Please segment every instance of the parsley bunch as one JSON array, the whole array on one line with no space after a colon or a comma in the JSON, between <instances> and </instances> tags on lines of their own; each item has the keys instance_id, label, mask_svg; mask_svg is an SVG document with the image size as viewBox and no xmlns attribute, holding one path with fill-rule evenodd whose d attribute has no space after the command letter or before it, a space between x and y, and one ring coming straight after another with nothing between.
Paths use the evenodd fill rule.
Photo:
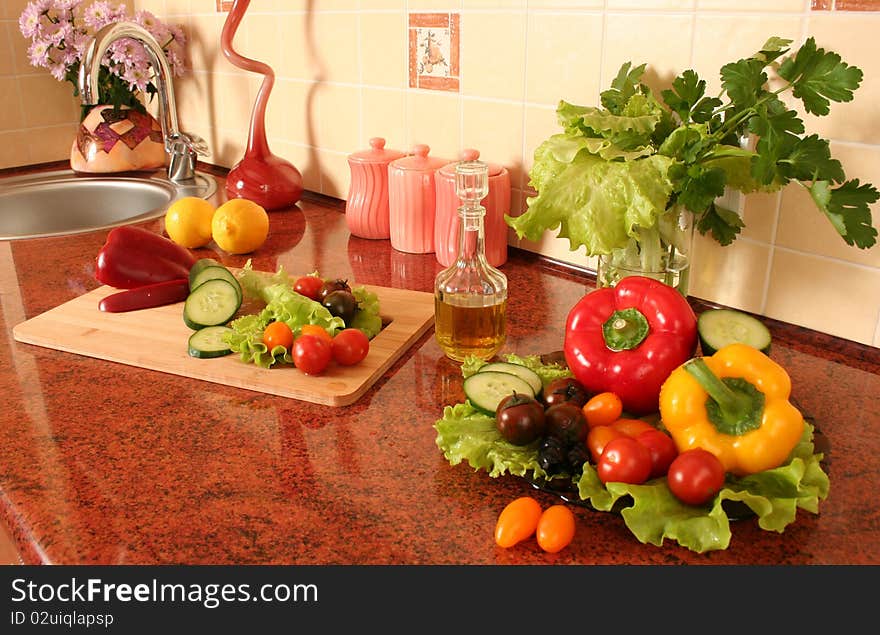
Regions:
<instances>
[{"instance_id":1,"label":"parsley bunch","mask_svg":"<svg viewBox=\"0 0 880 635\"><path fill-rule=\"evenodd\" d=\"M551 136L536 151L529 182L539 194L529 199L528 212L506 221L520 235L536 241L545 230L560 226L559 236L568 237L574 249L584 244L589 255L608 254L649 233L664 235L664 223L670 211L682 205L694 214L697 229L725 246L733 242L744 224L737 213L719 206L717 201L728 187L744 193L777 190L792 182L802 185L847 244L869 249L877 241L869 207L880 195L873 185L846 178L842 165L831 156L829 142L814 134L806 135L803 120L779 96L789 90L802 104L807 113L827 116L831 102L850 102L862 79L862 70L844 63L838 54L819 48L811 37L794 53L788 54L791 41L773 36L757 54L721 67L722 92L716 97L705 95L706 84L692 69L681 73L659 99L640 81L646 67L624 63L609 89L600 93L602 108L578 106L561 101L556 112L565 133ZM776 76L770 89L771 71Z\"/></svg>"}]
</instances>

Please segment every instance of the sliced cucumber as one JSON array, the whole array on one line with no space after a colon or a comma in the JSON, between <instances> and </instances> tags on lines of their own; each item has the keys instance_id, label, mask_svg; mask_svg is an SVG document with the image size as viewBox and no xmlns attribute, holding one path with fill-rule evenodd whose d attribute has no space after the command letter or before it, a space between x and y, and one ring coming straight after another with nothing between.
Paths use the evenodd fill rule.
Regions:
<instances>
[{"instance_id":1,"label":"sliced cucumber","mask_svg":"<svg viewBox=\"0 0 880 635\"><path fill-rule=\"evenodd\" d=\"M529 383L535 396L539 394L543 387L543 383L539 375L531 369L523 365L505 362L495 362L484 365L478 372L506 372L517 376Z\"/></svg>"},{"instance_id":2,"label":"sliced cucumber","mask_svg":"<svg viewBox=\"0 0 880 635\"><path fill-rule=\"evenodd\" d=\"M475 373L464 380L463 385L464 392L467 398L473 406L488 413L495 414L498 405L505 397L514 393L524 394L534 397L535 395L530 384L519 376L507 372L487 371Z\"/></svg>"},{"instance_id":3,"label":"sliced cucumber","mask_svg":"<svg viewBox=\"0 0 880 635\"><path fill-rule=\"evenodd\" d=\"M190 292L184 304L183 311L183 319L188 327L197 330L208 326L225 325L235 315L241 304L241 299L232 283L224 279L211 279L201 284Z\"/></svg>"},{"instance_id":4,"label":"sliced cucumber","mask_svg":"<svg viewBox=\"0 0 880 635\"><path fill-rule=\"evenodd\" d=\"M231 328L224 326L209 326L196 331L189 337L188 344L188 352L190 356L198 358L214 358L224 356L232 352L230 346L223 340L223 336L227 333L233 332Z\"/></svg>"},{"instance_id":5,"label":"sliced cucumber","mask_svg":"<svg viewBox=\"0 0 880 635\"><path fill-rule=\"evenodd\" d=\"M189 282L190 292L205 282L212 279L223 279L229 281L237 291L239 298L241 298L242 294L240 283L231 271L223 265L217 264L209 264L200 268L193 274L194 269L190 271Z\"/></svg>"},{"instance_id":6,"label":"sliced cucumber","mask_svg":"<svg viewBox=\"0 0 880 635\"><path fill-rule=\"evenodd\" d=\"M755 317L742 312L730 309L710 309L703 312L698 319L698 331L702 353L707 356L712 355L724 346L733 343L742 343L760 350L766 354L770 352L771 340L771 334L765 325Z\"/></svg>"},{"instance_id":7,"label":"sliced cucumber","mask_svg":"<svg viewBox=\"0 0 880 635\"><path fill-rule=\"evenodd\" d=\"M220 262L213 258L200 258L191 266L189 273L189 279L191 288L196 288L192 283L193 279L201 273L203 269L208 268L206 267L222 266Z\"/></svg>"}]
</instances>

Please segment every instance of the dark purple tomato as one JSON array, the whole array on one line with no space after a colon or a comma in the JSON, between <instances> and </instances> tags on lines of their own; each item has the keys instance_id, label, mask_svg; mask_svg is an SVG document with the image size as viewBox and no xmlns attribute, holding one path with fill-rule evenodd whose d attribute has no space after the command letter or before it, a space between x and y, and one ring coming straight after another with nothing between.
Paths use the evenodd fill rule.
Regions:
<instances>
[{"instance_id":1,"label":"dark purple tomato","mask_svg":"<svg viewBox=\"0 0 880 635\"><path fill-rule=\"evenodd\" d=\"M591 397L585 388L578 380L573 377L562 377L554 380L547 385L543 392L545 402L547 406L551 406L569 402L581 409Z\"/></svg>"},{"instance_id":2,"label":"dark purple tomato","mask_svg":"<svg viewBox=\"0 0 880 635\"><path fill-rule=\"evenodd\" d=\"M502 399L496 410L496 424L501 435L509 442L515 445L526 445L543 436L545 429L545 416L544 407L535 399L528 395L515 393Z\"/></svg>"},{"instance_id":3,"label":"dark purple tomato","mask_svg":"<svg viewBox=\"0 0 880 635\"><path fill-rule=\"evenodd\" d=\"M585 415L581 408L573 402L563 402L551 406L545 410L546 434L550 436L554 436L569 444L585 442L589 431Z\"/></svg>"},{"instance_id":4,"label":"dark purple tomato","mask_svg":"<svg viewBox=\"0 0 880 635\"><path fill-rule=\"evenodd\" d=\"M351 322L357 309L357 301L354 295L350 291L340 290L336 290L327 294L322 301L323 306L334 316L340 317L345 323L347 327Z\"/></svg>"},{"instance_id":5,"label":"dark purple tomato","mask_svg":"<svg viewBox=\"0 0 880 635\"><path fill-rule=\"evenodd\" d=\"M319 301L323 301L330 293L337 291L351 291L350 286L345 279L336 278L324 282L318 291Z\"/></svg>"}]
</instances>

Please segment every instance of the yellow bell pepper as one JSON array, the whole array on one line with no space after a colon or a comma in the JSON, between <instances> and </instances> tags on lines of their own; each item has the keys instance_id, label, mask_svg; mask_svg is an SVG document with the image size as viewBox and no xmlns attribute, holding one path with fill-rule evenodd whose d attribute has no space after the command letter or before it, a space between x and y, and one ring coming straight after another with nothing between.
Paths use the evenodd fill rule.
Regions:
<instances>
[{"instance_id":1,"label":"yellow bell pepper","mask_svg":"<svg viewBox=\"0 0 880 635\"><path fill-rule=\"evenodd\" d=\"M662 386L659 401L661 419L680 451L700 447L717 456L727 472L741 476L778 467L785 462L802 435L804 427L803 415L789 401L791 381L785 370L761 351L746 345L737 343L723 347L712 356L691 359L672 372Z\"/></svg>"}]
</instances>

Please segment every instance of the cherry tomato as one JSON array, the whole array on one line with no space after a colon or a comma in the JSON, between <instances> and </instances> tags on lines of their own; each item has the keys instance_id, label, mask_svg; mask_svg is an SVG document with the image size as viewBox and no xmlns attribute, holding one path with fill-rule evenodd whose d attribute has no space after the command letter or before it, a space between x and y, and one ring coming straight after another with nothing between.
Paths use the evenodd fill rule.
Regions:
<instances>
[{"instance_id":1,"label":"cherry tomato","mask_svg":"<svg viewBox=\"0 0 880 635\"><path fill-rule=\"evenodd\" d=\"M536 534L538 544L545 552L556 553L571 543L575 533L575 516L568 507L559 503L548 508L542 513L537 525Z\"/></svg>"},{"instance_id":2,"label":"cherry tomato","mask_svg":"<svg viewBox=\"0 0 880 635\"><path fill-rule=\"evenodd\" d=\"M591 397L583 407L583 410L590 428L603 425L609 425L620 418L622 413L622 403L620 397L611 392L603 392Z\"/></svg>"},{"instance_id":3,"label":"cherry tomato","mask_svg":"<svg viewBox=\"0 0 880 635\"><path fill-rule=\"evenodd\" d=\"M694 448L680 453L672 462L668 469L667 480L669 488L678 499L687 504L694 505L701 505L712 499L722 488L725 478L725 471L723 465L717 457L708 451L701 448Z\"/></svg>"},{"instance_id":4,"label":"cherry tomato","mask_svg":"<svg viewBox=\"0 0 880 635\"><path fill-rule=\"evenodd\" d=\"M586 443L594 463L598 464L605 447L609 441L618 438L625 437L624 433L609 426L598 426L589 429Z\"/></svg>"},{"instance_id":5,"label":"cherry tomato","mask_svg":"<svg viewBox=\"0 0 880 635\"><path fill-rule=\"evenodd\" d=\"M300 335L306 335L306 334L319 336L329 341L333 339L331 335L327 332L327 330L320 326L315 324L307 324L302 326L300 331Z\"/></svg>"},{"instance_id":6,"label":"cherry tomato","mask_svg":"<svg viewBox=\"0 0 880 635\"><path fill-rule=\"evenodd\" d=\"M312 375L320 374L327 368L332 357L331 345L329 341L316 335L306 335L297 338L293 345L292 356L295 366L304 373Z\"/></svg>"},{"instance_id":7,"label":"cherry tomato","mask_svg":"<svg viewBox=\"0 0 880 635\"><path fill-rule=\"evenodd\" d=\"M543 436L546 428L546 423L544 407L532 396L518 393L514 393L502 399L499 403L496 410L496 426L503 437L513 445L526 445Z\"/></svg>"},{"instance_id":8,"label":"cherry tomato","mask_svg":"<svg viewBox=\"0 0 880 635\"><path fill-rule=\"evenodd\" d=\"M671 437L667 434L657 429L650 429L642 432L635 436L636 441L643 445L648 449L651 456L652 467L649 479L656 478L667 474L669 467L672 462L678 455L677 447Z\"/></svg>"},{"instance_id":9,"label":"cherry tomato","mask_svg":"<svg viewBox=\"0 0 880 635\"><path fill-rule=\"evenodd\" d=\"M588 427L581 408L573 402L562 402L549 407L545 412L546 434L570 443L578 442L583 443L586 439L588 432Z\"/></svg>"},{"instance_id":10,"label":"cherry tomato","mask_svg":"<svg viewBox=\"0 0 880 635\"><path fill-rule=\"evenodd\" d=\"M640 419L633 419L621 418L623 419L618 419L611 424L611 426L628 436L635 438L640 433L651 430L657 430L652 425L645 421Z\"/></svg>"},{"instance_id":11,"label":"cherry tomato","mask_svg":"<svg viewBox=\"0 0 880 635\"><path fill-rule=\"evenodd\" d=\"M294 285L294 289L296 292L313 300L320 301L321 298L320 293L325 280L317 276L308 275L297 278Z\"/></svg>"},{"instance_id":12,"label":"cherry tomato","mask_svg":"<svg viewBox=\"0 0 880 635\"><path fill-rule=\"evenodd\" d=\"M263 331L263 342L270 352L277 346L283 346L286 351L290 351L293 341L293 334L289 326L284 321L275 321L268 324Z\"/></svg>"},{"instance_id":13,"label":"cherry tomato","mask_svg":"<svg viewBox=\"0 0 880 635\"><path fill-rule=\"evenodd\" d=\"M332 354L336 362L342 365L353 365L362 361L368 354L370 347L370 343L368 338L361 330L354 328L348 328L339 332L336 336L332 338Z\"/></svg>"},{"instance_id":14,"label":"cherry tomato","mask_svg":"<svg viewBox=\"0 0 880 635\"><path fill-rule=\"evenodd\" d=\"M340 290L350 292L351 288L347 281L347 280L337 278L324 282L319 292L319 297L322 302L331 292Z\"/></svg>"},{"instance_id":15,"label":"cherry tomato","mask_svg":"<svg viewBox=\"0 0 880 635\"><path fill-rule=\"evenodd\" d=\"M562 403L571 402L579 408L583 407L587 402L589 395L584 387L578 380L573 377L562 377L551 381L543 390L544 399L545 403L548 407Z\"/></svg>"},{"instance_id":16,"label":"cherry tomato","mask_svg":"<svg viewBox=\"0 0 880 635\"><path fill-rule=\"evenodd\" d=\"M650 453L647 448L631 437L624 436L613 440L607 443L597 464L597 472L600 479L603 483L612 482L620 482L634 484L644 483L649 477L652 466Z\"/></svg>"},{"instance_id":17,"label":"cherry tomato","mask_svg":"<svg viewBox=\"0 0 880 635\"><path fill-rule=\"evenodd\" d=\"M532 497L525 496L516 499L508 504L502 511L497 520L495 531L495 543L502 548L509 548L534 534L538 525L539 520L542 514L542 510L539 503Z\"/></svg>"}]
</instances>

